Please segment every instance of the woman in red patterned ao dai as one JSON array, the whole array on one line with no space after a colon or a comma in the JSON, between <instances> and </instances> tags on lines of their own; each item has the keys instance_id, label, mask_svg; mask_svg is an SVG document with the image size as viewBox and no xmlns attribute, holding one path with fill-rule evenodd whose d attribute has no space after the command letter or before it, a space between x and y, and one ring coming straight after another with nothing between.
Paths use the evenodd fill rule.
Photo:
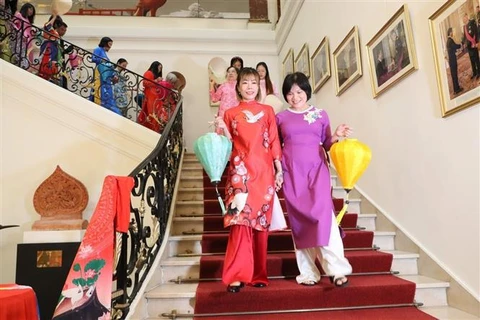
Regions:
<instances>
[{"instance_id":1,"label":"woman in red patterned ao dai","mask_svg":"<svg viewBox=\"0 0 480 320\"><path fill-rule=\"evenodd\" d=\"M245 284L257 287L263 287L268 284L266 263L267 251L268 229L271 221L273 202L275 191L281 187L283 180L281 169L281 150L273 107L259 103L260 94L259 89L259 76L256 70L252 68L243 68L239 74L236 87L239 96L240 104L226 111L223 120L220 116L215 119L215 125L234 143L228 169L228 176L226 186L226 200L227 212L224 217L224 227L231 227L225 257L222 280L227 286L227 292L239 292L241 287Z\"/></svg>"}]
</instances>

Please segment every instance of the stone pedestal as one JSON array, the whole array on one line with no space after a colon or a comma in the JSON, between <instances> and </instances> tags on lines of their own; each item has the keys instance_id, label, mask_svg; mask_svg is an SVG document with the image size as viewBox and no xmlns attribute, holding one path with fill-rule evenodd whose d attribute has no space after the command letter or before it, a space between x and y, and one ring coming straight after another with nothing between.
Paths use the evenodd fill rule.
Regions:
<instances>
[{"instance_id":1,"label":"stone pedestal","mask_svg":"<svg viewBox=\"0 0 480 320\"><path fill-rule=\"evenodd\" d=\"M62 231L25 231L23 234L23 243L25 244L29 243L33 244L44 243L73 243L71 242L80 243L85 235L86 230L64 230Z\"/></svg>"},{"instance_id":2,"label":"stone pedestal","mask_svg":"<svg viewBox=\"0 0 480 320\"><path fill-rule=\"evenodd\" d=\"M32 226L32 230L39 230L39 231L43 230L47 231L52 230L71 230L86 229L88 225L88 220L68 218L67 219L51 218L43 218L34 222Z\"/></svg>"}]
</instances>

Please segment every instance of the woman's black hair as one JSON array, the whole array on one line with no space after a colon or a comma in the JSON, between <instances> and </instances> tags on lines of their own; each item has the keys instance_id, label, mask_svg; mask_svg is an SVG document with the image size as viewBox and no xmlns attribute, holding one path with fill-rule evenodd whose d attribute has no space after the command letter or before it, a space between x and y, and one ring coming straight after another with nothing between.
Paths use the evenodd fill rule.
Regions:
<instances>
[{"instance_id":1,"label":"woman's black hair","mask_svg":"<svg viewBox=\"0 0 480 320\"><path fill-rule=\"evenodd\" d=\"M232 67L236 72L238 77L239 71L236 67L235 68L232 64L232 66L230 66L226 69L226 73L228 73L228 72Z\"/></svg>"},{"instance_id":2,"label":"woman's black hair","mask_svg":"<svg viewBox=\"0 0 480 320\"><path fill-rule=\"evenodd\" d=\"M274 91L272 82L270 78L269 71L267 64L264 62L260 62L256 65L256 69L258 69L259 66L263 66L265 68L266 72L265 79L266 91L266 95L274 94ZM264 98L266 97L261 97Z\"/></svg>"},{"instance_id":3,"label":"woman's black hair","mask_svg":"<svg viewBox=\"0 0 480 320\"><path fill-rule=\"evenodd\" d=\"M241 84L241 82L246 76L253 75L255 78L259 87L260 83L260 78L258 72L254 69L250 67L246 67L246 68L241 69L237 77L236 91L237 99L242 102L243 98L244 97L242 97L239 89ZM261 97L261 93L260 88L258 88L258 92L255 98L255 100L259 101Z\"/></svg>"},{"instance_id":4,"label":"woman's black hair","mask_svg":"<svg viewBox=\"0 0 480 320\"><path fill-rule=\"evenodd\" d=\"M10 8L10 11L13 15L17 10L18 4L18 0L6 0L6 7L9 8Z\"/></svg>"},{"instance_id":5,"label":"woman's black hair","mask_svg":"<svg viewBox=\"0 0 480 320\"><path fill-rule=\"evenodd\" d=\"M103 37L100 41L98 45L99 47L103 48L108 45L109 42L113 42L113 40L111 38L107 37Z\"/></svg>"},{"instance_id":6,"label":"woman's black hair","mask_svg":"<svg viewBox=\"0 0 480 320\"><path fill-rule=\"evenodd\" d=\"M160 62L156 61L153 61L148 70L152 72L154 75L154 79L157 79L158 77L162 77L163 71L163 66ZM158 68L159 64L160 65L162 66L162 69L159 73Z\"/></svg>"},{"instance_id":7,"label":"woman's black hair","mask_svg":"<svg viewBox=\"0 0 480 320\"><path fill-rule=\"evenodd\" d=\"M59 16L57 16L54 21L52 26L53 26L54 29L56 29L62 26L63 25L65 25L65 27L69 27L63 22L63 19ZM48 21L51 21L53 19L53 15L51 15L48 19Z\"/></svg>"},{"instance_id":8,"label":"woman's black hair","mask_svg":"<svg viewBox=\"0 0 480 320\"><path fill-rule=\"evenodd\" d=\"M289 74L285 77L282 88L282 92L285 99L286 100L287 100L287 96L291 89L295 84L299 87L305 92L307 97L307 102L311 97L312 89L310 85L309 81L305 74L304 74L300 72L294 72L296 73Z\"/></svg>"},{"instance_id":9,"label":"woman's black hair","mask_svg":"<svg viewBox=\"0 0 480 320\"><path fill-rule=\"evenodd\" d=\"M121 58L119 59L118 59L116 64L119 65L122 63L127 62L128 63L126 59L122 58Z\"/></svg>"},{"instance_id":10,"label":"woman's black hair","mask_svg":"<svg viewBox=\"0 0 480 320\"><path fill-rule=\"evenodd\" d=\"M28 19L30 23L34 23L34 20L36 12L35 7L30 3L26 3L23 5L22 6L20 10L20 13L23 17ZM30 7L33 11L33 12L32 16L27 16L27 12Z\"/></svg>"},{"instance_id":11,"label":"woman's black hair","mask_svg":"<svg viewBox=\"0 0 480 320\"><path fill-rule=\"evenodd\" d=\"M243 60L241 57L237 56L236 56L232 58L231 57L230 66L233 66L236 61L237 63L237 61L241 63L241 65L240 69L243 69L244 65Z\"/></svg>"}]
</instances>

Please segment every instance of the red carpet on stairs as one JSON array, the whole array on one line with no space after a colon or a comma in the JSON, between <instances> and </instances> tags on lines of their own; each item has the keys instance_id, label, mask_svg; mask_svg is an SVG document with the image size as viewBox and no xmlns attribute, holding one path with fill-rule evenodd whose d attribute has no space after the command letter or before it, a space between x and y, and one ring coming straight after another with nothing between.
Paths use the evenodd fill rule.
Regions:
<instances>
[{"instance_id":1,"label":"red carpet on stairs","mask_svg":"<svg viewBox=\"0 0 480 320\"><path fill-rule=\"evenodd\" d=\"M226 292L226 286L220 281L222 273L224 254L228 238L228 229L224 229L219 205L208 177L204 176L204 230L209 232L202 235L202 252L216 254L202 256L200 262L200 278L210 280L200 282L196 292L195 305L195 314L246 312L250 314L238 316L228 315L199 317L195 319L257 319L261 320L300 319L304 320L317 319L347 320L352 319L404 320L415 319L435 319L414 307L405 307L385 308L380 306L391 304L410 304L414 302L415 284L387 273L391 270L393 255L372 249L374 232L357 230L357 214L347 214L342 222L346 235L343 241L346 249L345 254L353 268L353 273L368 273L364 275L349 275L349 286L344 288L336 288L327 277L323 277L319 284L309 287L296 284L295 277L298 273L290 230L273 232L269 235L267 264L269 277L272 277L268 286L264 288L245 287L237 294ZM354 307L359 306L379 306L371 309L289 313L282 313L278 311L298 310L325 308ZM343 199L335 199L334 204L337 211L343 206ZM266 311L277 311L272 315L254 313ZM283 195L278 195L285 211ZM387 274L368 274L373 272L383 272ZM223 196L225 188L220 188Z\"/></svg>"}]
</instances>

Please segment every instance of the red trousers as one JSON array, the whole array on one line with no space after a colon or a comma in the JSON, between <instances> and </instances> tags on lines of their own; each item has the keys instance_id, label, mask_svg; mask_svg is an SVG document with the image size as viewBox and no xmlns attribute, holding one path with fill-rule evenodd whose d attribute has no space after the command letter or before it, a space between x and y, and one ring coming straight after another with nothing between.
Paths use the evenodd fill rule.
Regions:
<instances>
[{"instance_id":1,"label":"red trousers","mask_svg":"<svg viewBox=\"0 0 480 320\"><path fill-rule=\"evenodd\" d=\"M259 283L268 284L267 273L267 255L268 231L259 231L246 226L236 225L230 226L230 232L225 256L222 279L223 283L227 285L236 281L243 282L247 284L255 284Z\"/></svg>"}]
</instances>

